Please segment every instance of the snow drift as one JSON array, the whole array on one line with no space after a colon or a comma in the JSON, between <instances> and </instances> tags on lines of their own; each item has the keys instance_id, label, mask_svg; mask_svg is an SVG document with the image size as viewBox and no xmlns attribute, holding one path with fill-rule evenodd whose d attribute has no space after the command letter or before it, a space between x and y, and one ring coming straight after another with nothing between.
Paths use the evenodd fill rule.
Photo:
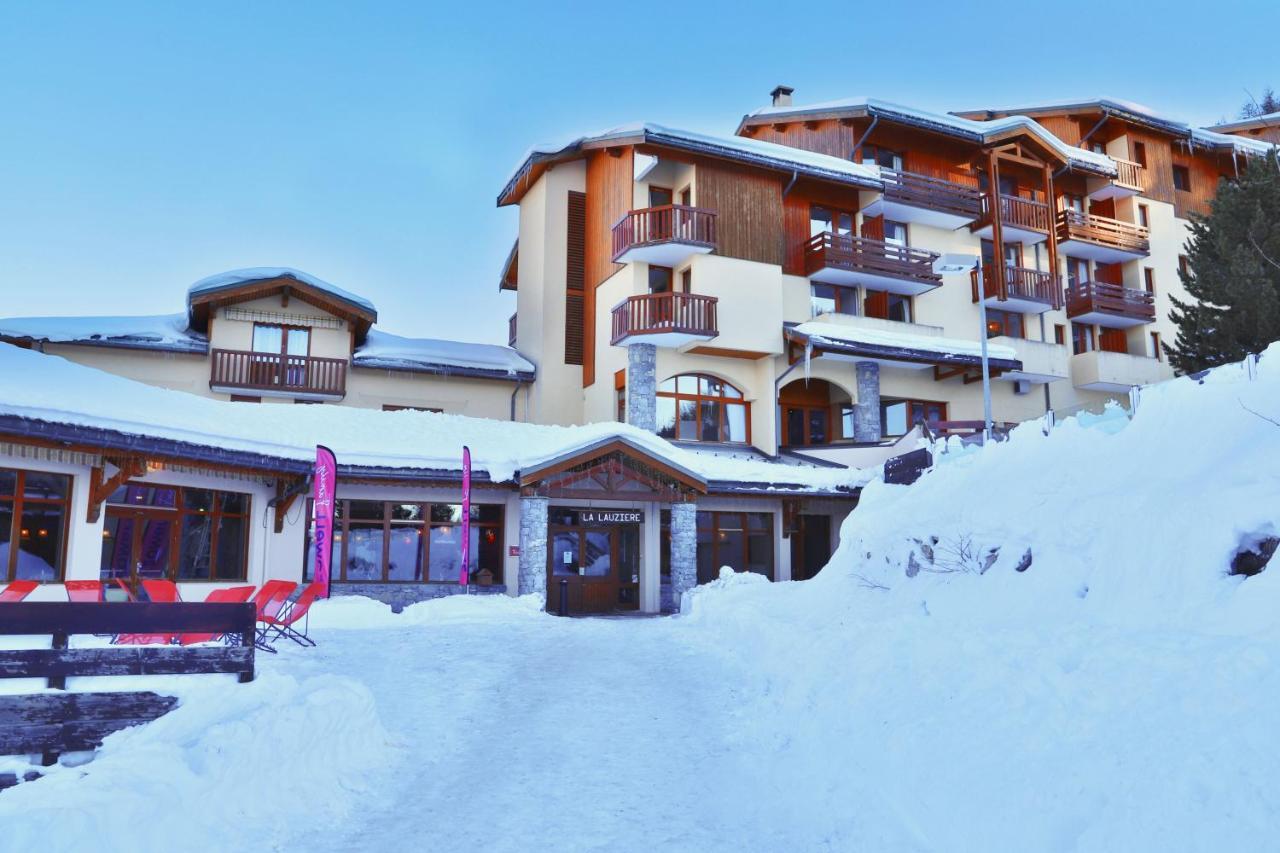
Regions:
<instances>
[{"instance_id":1,"label":"snow drift","mask_svg":"<svg viewBox=\"0 0 1280 853\"><path fill-rule=\"evenodd\" d=\"M779 798L834 849L973 851L1265 849L1273 845L1280 815L1271 793L1280 770L1280 744L1268 725L1280 695L1280 562L1247 579L1228 573L1236 549L1280 528L1280 425L1280 374L1280 344L1271 346L1255 367L1238 365L1144 389L1132 421L1064 422L1046 436L1038 423L1020 426L1007 441L967 455L953 448L917 484L907 487L871 483L843 527L840 547L820 576L806 583L763 585L727 578L694 592L685 611L709 653L737 665L744 687L742 743L774 757L761 767L763 799Z\"/></svg>"}]
</instances>

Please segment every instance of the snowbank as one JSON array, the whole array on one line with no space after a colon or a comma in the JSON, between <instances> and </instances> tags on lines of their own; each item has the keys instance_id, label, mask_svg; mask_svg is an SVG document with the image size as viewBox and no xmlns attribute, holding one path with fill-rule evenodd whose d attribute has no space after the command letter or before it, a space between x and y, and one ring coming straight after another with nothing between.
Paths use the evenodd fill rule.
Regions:
<instances>
[{"instance_id":1,"label":"snowbank","mask_svg":"<svg viewBox=\"0 0 1280 853\"><path fill-rule=\"evenodd\" d=\"M302 827L337 825L362 803L372 773L392 763L394 755L368 689L353 679L329 675L304 679L267 672L250 684L203 683L181 689L181 705L155 722L109 736L94 761L79 767L56 766L43 778L0 793L0 848L78 853L93 839L93 849L134 853L176 850L283 850Z\"/></svg>"}]
</instances>

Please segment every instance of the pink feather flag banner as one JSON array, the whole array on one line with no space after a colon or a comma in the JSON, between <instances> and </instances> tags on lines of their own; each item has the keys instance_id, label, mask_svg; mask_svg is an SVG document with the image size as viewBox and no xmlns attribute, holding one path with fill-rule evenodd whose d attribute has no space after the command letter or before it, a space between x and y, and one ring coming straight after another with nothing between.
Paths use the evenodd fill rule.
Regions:
<instances>
[{"instance_id":1,"label":"pink feather flag banner","mask_svg":"<svg viewBox=\"0 0 1280 853\"><path fill-rule=\"evenodd\" d=\"M471 456L469 448L464 445L462 459L461 555L461 564L459 576L459 584L465 587L469 584L470 545L470 533L471 529L470 516L471 470Z\"/></svg>"},{"instance_id":2,"label":"pink feather flag banner","mask_svg":"<svg viewBox=\"0 0 1280 853\"><path fill-rule=\"evenodd\" d=\"M313 498L312 539L315 549L315 562L314 581L323 585L325 598L329 597L334 515L334 496L336 485L336 457L330 449L317 444L313 483Z\"/></svg>"}]
</instances>

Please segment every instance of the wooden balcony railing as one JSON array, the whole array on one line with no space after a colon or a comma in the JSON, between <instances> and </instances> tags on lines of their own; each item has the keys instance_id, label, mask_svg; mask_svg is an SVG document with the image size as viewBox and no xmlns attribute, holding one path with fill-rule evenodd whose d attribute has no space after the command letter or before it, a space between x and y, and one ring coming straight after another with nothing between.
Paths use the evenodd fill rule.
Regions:
<instances>
[{"instance_id":1,"label":"wooden balcony railing","mask_svg":"<svg viewBox=\"0 0 1280 853\"><path fill-rule=\"evenodd\" d=\"M1066 289L1066 307L1068 319L1095 312L1152 322L1156 319L1156 313L1153 294L1144 291L1125 288L1121 286L1098 282L1082 282Z\"/></svg>"},{"instance_id":2,"label":"wooden balcony railing","mask_svg":"<svg viewBox=\"0 0 1280 853\"><path fill-rule=\"evenodd\" d=\"M1117 163L1118 171L1113 183L1141 192L1145 188L1143 180L1144 171L1141 164L1127 160L1113 157L1112 159Z\"/></svg>"},{"instance_id":3,"label":"wooden balcony railing","mask_svg":"<svg viewBox=\"0 0 1280 853\"><path fill-rule=\"evenodd\" d=\"M880 174L884 184L884 197L889 200L914 207L921 207L975 219L980 215L982 194L975 182L972 186L941 178L910 172L881 168Z\"/></svg>"},{"instance_id":4,"label":"wooden balcony railing","mask_svg":"<svg viewBox=\"0 0 1280 853\"><path fill-rule=\"evenodd\" d=\"M1014 267L1005 267L1003 271L1006 284L1005 298L1039 302L1049 306L1055 310L1062 307L1061 290L1055 283L1051 274L1028 268ZM1000 298L1000 283L995 266L983 266L982 271L983 286L982 293L986 299ZM972 298L975 303L979 300L978 270L971 271Z\"/></svg>"},{"instance_id":5,"label":"wooden balcony railing","mask_svg":"<svg viewBox=\"0 0 1280 853\"><path fill-rule=\"evenodd\" d=\"M508 346L513 347L516 345L517 337L517 314L513 313L509 318L508 329Z\"/></svg>"},{"instance_id":6,"label":"wooden balcony railing","mask_svg":"<svg viewBox=\"0 0 1280 853\"><path fill-rule=\"evenodd\" d=\"M1001 194L999 198L1001 220L1002 224L1024 229L1043 232L1047 234L1052 231L1053 223L1052 208L1046 203L1020 197ZM981 224L988 224L991 219L991 195L983 195Z\"/></svg>"},{"instance_id":7,"label":"wooden balcony railing","mask_svg":"<svg viewBox=\"0 0 1280 853\"><path fill-rule=\"evenodd\" d=\"M1149 254L1149 230L1145 227L1105 217L1084 213L1071 209L1064 209L1057 214L1057 238L1060 243L1075 240L1092 243L1119 250L1143 254Z\"/></svg>"},{"instance_id":8,"label":"wooden balcony railing","mask_svg":"<svg viewBox=\"0 0 1280 853\"><path fill-rule=\"evenodd\" d=\"M210 386L214 387L341 396L345 396L345 383L348 363L345 359L324 358L243 351L214 349L212 353Z\"/></svg>"},{"instance_id":9,"label":"wooden balcony railing","mask_svg":"<svg viewBox=\"0 0 1280 853\"><path fill-rule=\"evenodd\" d=\"M832 268L853 272L860 272L902 279L934 287L942 284L941 276L933 272L932 265L939 257L938 253L854 235L824 232L809 239L805 245L805 263L806 275L812 275L819 270Z\"/></svg>"},{"instance_id":10,"label":"wooden balcony railing","mask_svg":"<svg viewBox=\"0 0 1280 853\"><path fill-rule=\"evenodd\" d=\"M701 337L713 337L717 335L717 297L670 292L631 296L613 308L612 315L612 343L616 345L625 338L633 335L656 334L682 334Z\"/></svg>"},{"instance_id":11,"label":"wooden balcony railing","mask_svg":"<svg viewBox=\"0 0 1280 853\"><path fill-rule=\"evenodd\" d=\"M716 215L715 211L684 205L673 204L631 211L621 218L612 228L612 247L614 260L630 249L643 246L669 242L676 242L708 247L714 249L716 244Z\"/></svg>"}]
</instances>

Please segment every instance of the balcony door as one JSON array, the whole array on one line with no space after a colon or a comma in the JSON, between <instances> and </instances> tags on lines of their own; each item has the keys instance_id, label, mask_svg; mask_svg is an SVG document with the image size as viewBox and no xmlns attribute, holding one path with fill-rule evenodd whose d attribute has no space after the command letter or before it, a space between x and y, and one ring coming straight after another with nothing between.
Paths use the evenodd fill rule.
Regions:
<instances>
[{"instance_id":1,"label":"balcony door","mask_svg":"<svg viewBox=\"0 0 1280 853\"><path fill-rule=\"evenodd\" d=\"M254 384L265 385L301 386L306 384L306 372L310 346L310 328L259 323L254 326L252 350L257 355L254 360Z\"/></svg>"},{"instance_id":2,"label":"balcony door","mask_svg":"<svg viewBox=\"0 0 1280 853\"><path fill-rule=\"evenodd\" d=\"M1088 261L1084 259L1067 256L1066 260L1067 270L1067 281L1070 288L1075 289L1080 287L1090 280Z\"/></svg>"},{"instance_id":3,"label":"balcony door","mask_svg":"<svg viewBox=\"0 0 1280 853\"><path fill-rule=\"evenodd\" d=\"M1007 269L1020 268L1023 260L1022 245L1018 243L1004 243L1004 264ZM981 243L982 260L984 268L993 267L995 263L994 250L994 244L990 241L984 239Z\"/></svg>"},{"instance_id":4,"label":"balcony door","mask_svg":"<svg viewBox=\"0 0 1280 853\"><path fill-rule=\"evenodd\" d=\"M852 235L854 231L854 215L851 211L835 209L819 205L810 205L810 231L811 237L820 235L827 232L837 235Z\"/></svg>"}]
</instances>

